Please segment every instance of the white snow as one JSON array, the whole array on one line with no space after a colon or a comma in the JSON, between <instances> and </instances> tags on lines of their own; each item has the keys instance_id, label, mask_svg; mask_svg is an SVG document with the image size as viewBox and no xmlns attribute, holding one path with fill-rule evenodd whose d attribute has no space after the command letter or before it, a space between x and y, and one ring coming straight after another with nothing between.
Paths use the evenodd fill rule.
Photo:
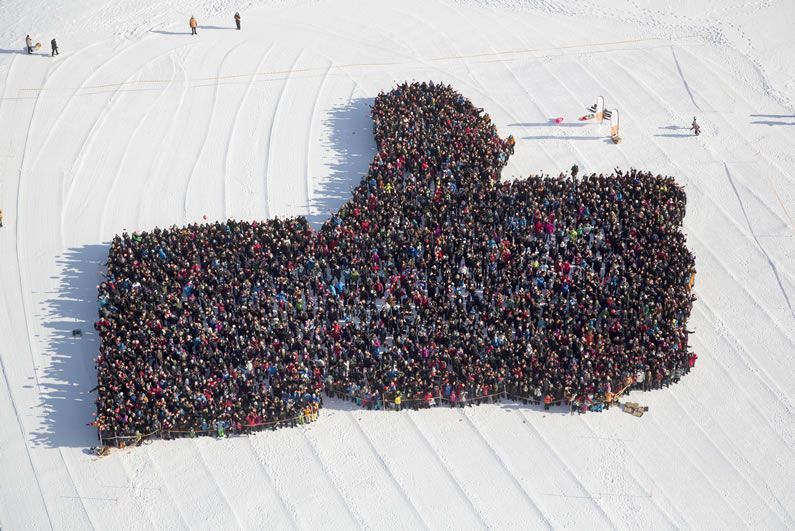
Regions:
<instances>
[{"instance_id":1,"label":"white snow","mask_svg":"<svg viewBox=\"0 0 795 531\"><path fill-rule=\"evenodd\" d=\"M3 0L0 4L0 203L6 222L0 233L0 529L275 528L714 528L792 529L795 525L795 105L795 3L788 0L725 1L671 0L464 0L172 1ZM685 227L697 258L696 303L690 324L697 369L670 389L632 396L651 408L641 419L613 410L579 417L508 403L467 409L393 413L361 411L333 399L311 426L224 440L162 441L97 460L85 451L97 441L89 423L93 409L96 286L109 239L117 232L231 217L249 219L304 214L316 225L343 202L375 153L367 107L378 92L409 79L447 81L490 113L503 135L519 139L504 177L563 171L576 162L586 172L632 166L678 177L686 186L689 202ZM607 127L576 121L599 94L621 111L623 144L606 142ZM34 57L21 53L27 32L44 47ZM695 114L703 128L698 139L685 130ZM197 37L185 30L191 13L200 20ZM57 37L62 55L49 58L49 39ZM243 31L233 30L233 11L241 11ZM561 126L548 123L555 115L567 118ZM72 328L82 328L83 338L71 338Z\"/></svg>"}]
</instances>

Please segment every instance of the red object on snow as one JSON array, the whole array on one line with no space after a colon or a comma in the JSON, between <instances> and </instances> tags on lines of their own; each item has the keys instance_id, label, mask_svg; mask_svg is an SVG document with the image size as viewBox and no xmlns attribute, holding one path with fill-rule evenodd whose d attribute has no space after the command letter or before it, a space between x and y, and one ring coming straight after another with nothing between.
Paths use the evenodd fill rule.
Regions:
<instances>
[{"instance_id":1,"label":"red object on snow","mask_svg":"<svg viewBox=\"0 0 795 531\"><path fill-rule=\"evenodd\" d=\"M555 117L553 121L558 124L562 123L564 120L564 118L562 117L557 117L556 119Z\"/></svg>"},{"instance_id":2,"label":"red object on snow","mask_svg":"<svg viewBox=\"0 0 795 531\"><path fill-rule=\"evenodd\" d=\"M589 114L587 115L582 116L578 119L581 121L584 121L589 120L594 118L596 116L593 114Z\"/></svg>"}]
</instances>

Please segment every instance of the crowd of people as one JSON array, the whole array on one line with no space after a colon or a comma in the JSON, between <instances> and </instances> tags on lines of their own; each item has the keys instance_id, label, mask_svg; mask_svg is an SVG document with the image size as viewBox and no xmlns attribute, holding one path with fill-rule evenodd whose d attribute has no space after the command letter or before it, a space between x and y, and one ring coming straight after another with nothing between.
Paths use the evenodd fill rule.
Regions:
<instances>
[{"instance_id":1,"label":"crowd of people","mask_svg":"<svg viewBox=\"0 0 795 531\"><path fill-rule=\"evenodd\" d=\"M118 236L111 245L107 280L99 288L101 349L97 365L100 382L96 425L102 430L123 433L198 429L220 421L237 430L292 419L309 404L320 404L322 390L352 398L369 407L438 403L465 404L509 396L549 405L565 401L581 411L609 405L617 394L630 388L656 388L677 381L696 361L689 351L686 324L691 308L694 261L681 230L686 197L674 179L633 170L609 175L536 176L505 182L499 176L515 146L512 138L501 140L489 116L449 86L431 83L403 84L376 98L372 111L377 153L351 199L316 232L301 218L253 223L232 221Z\"/></svg>"}]
</instances>

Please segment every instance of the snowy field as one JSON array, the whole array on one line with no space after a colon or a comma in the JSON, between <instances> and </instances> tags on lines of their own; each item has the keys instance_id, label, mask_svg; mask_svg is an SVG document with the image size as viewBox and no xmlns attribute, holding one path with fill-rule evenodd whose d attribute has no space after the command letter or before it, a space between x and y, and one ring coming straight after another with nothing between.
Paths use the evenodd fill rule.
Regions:
<instances>
[{"instance_id":1,"label":"snowy field","mask_svg":"<svg viewBox=\"0 0 795 531\"><path fill-rule=\"evenodd\" d=\"M318 1L142 0L1 0L0 5L0 205L5 215L0 237L0 529L461 528L630 528L795 529L795 136L795 2L788 0L322 0ZM367 107L378 92L412 79L445 81L490 113L503 136L514 134L518 144L503 177L559 172L579 163L582 173L634 167L675 176L685 184L689 202L685 228L697 260L696 301L689 328L698 363L678 386L631 397L651 408L642 419L615 410L579 416L509 403L467 409L393 413L361 411L331 400L311 426L224 440L162 441L97 460L86 451L98 441L89 423L94 409L96 286L112 234L204 220L306 215L316 226L344 201L375 153ZM609 143L606 127L576 121L599 94L622 113L621 145ZM43 46L33 57L22 51L26 33ZM198 36L190 36L186 22L192 13L199 19ZM703 128L700 138L686 130L695 114ZM57 37L61 55L49 57L50 38ZM232 13L241 11L243 31L233 30Z\"/></svg>"}]
</instances>

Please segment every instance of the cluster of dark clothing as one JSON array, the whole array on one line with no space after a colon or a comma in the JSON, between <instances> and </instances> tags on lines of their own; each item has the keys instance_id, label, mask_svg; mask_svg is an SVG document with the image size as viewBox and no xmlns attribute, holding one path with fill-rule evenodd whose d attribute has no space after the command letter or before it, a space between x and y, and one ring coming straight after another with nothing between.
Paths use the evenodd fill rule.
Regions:
<instances>
[{"instance_id":1,"label":"cluster of dark clothing","mask_svg":"<svg viewBox=\"0 0 795 531\"><path fill-rule=\"evenodd\" d=\"M658 387L678 380L691 366L686 325L694 299L690 291L695 262L681 231L687 198L674 179L633 170L610 175L536 176L504 183L499 176L514 148L512 137L502 141L488 115L446 84L410 83L377 96L372 111L378 152L352 198L316 232L302 219L204 224L115 237L110 248L107 280L99 287L101 351L97 363L99 386L96 423L100 429L128 433L166 426L188 429L221 420L237 426L289 417L308 403L317 403L324 388L373 404L408 404L440 397L449 402L477 403L507 394L547 404L566 401L579 407L602 403L626 387Z\"/></svg>"}]
</instances>

